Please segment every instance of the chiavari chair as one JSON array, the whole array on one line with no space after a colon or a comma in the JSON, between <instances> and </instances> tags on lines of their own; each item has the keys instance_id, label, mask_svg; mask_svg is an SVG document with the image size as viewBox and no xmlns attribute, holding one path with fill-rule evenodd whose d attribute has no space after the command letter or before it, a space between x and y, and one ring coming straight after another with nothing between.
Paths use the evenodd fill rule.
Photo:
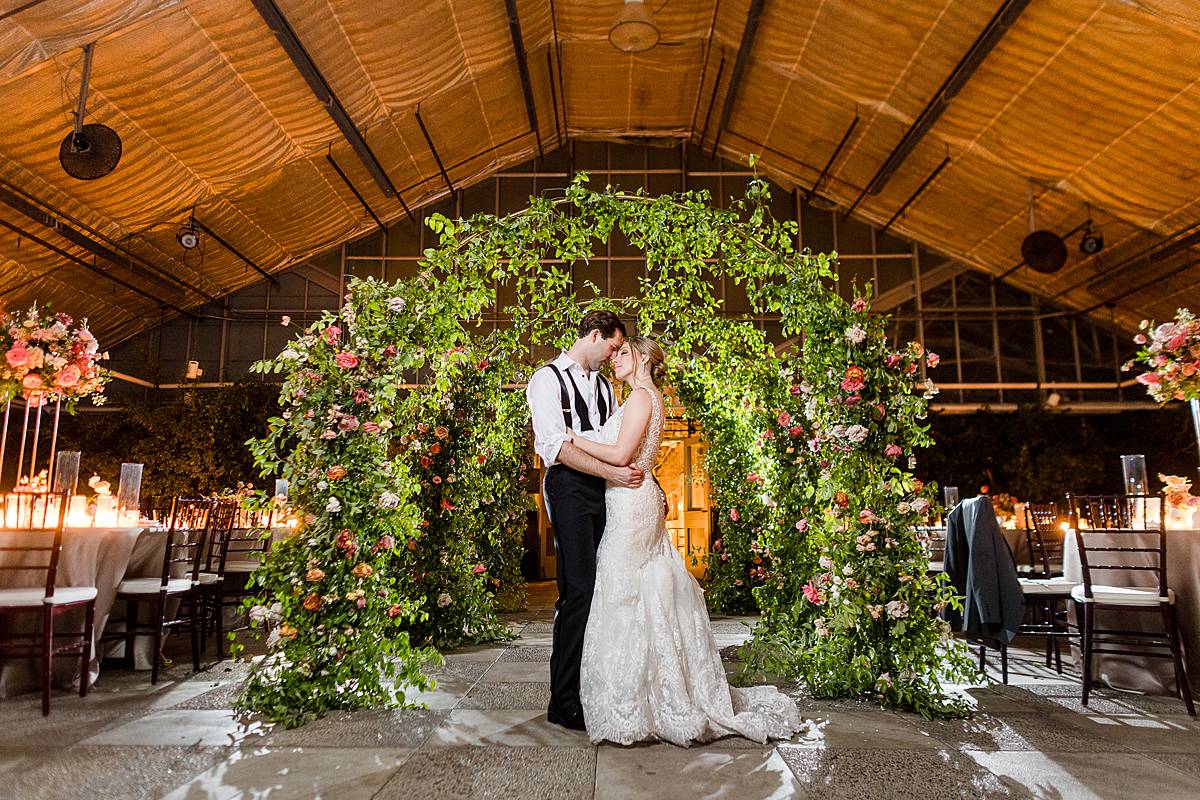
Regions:
<instances>
[{"instance_id":1,"label":"chiavari chair","mask_svg":"<svg viewBox=\"0 0 1200 800\"><path fill-rule=\"evenodd\" d=\"M1175 594L1169 586L1167 577L1163 498L1155 495L1068 495L1083 581L1071 591L1082 636L1083 673L1082 702L1086 708L1093 681L1092 664L1096 653L1172 659L1178 691L1190 715L1194 717L1196 713L1183 661ZM1115 610L1160 613L1165 633L1096 627L1096 610ZM1129 577L1123 580L1136 585L1120 585L1121 573Z\"/></svg>"},{"instance_id":2,"label":"chiavari chair","mask_svg":"<svg viewBox=\"0 0 1200 800\"><path fill-rule=\"evenodd\" d=\"M1062 576L1062 568L1063 531L1058 527L1059 520L1058 509L1054 503L1028 503L1025 508L1026 537L1029 559L1026 567L1027 577L1045 579Z\"/></svg>"},{"instance_id":3,"label":"chiavari chair","mask_svg":"<svg viewBox=\"0 0 1200 800\"><path fill-rule=\"evenodd\" d=\"M151 683L156 685L160 667L160 653L164 634L167 629L185 624L190 628L193 669L199 671L199 643L201 594L199 572L208 536L213 500L175 498L172 503L160 576L125 579L118 586L116 598L127 601L126 631L115 636L124 639L126 667L132 670L134 646L137 636L148 636L153 638ZM188 606L188 619L176 614L174 619L167 620L168 601L177 601ZM143 603L149 605L151 613L149 623L140 622L138 612Z\"/></svg>"},{"instance_id":4,"label":"chiavari chair","mask_svg":"<svg viewBox=\"0 0 1200 800\"><path fill-rule=\"evenodd\" d=\"M246 587L250 573L257 569L269 548L273 510L248 509L241 507L239 500L220 500L215 507L212 529L212 542L206 567L200 574L206 602L205 625L202 638L206 640L209 627L215 628L218 660L223 659L225 638L224 613L226 608L240 605L241 599L250 594Z\"/></svg>"},{"instance_id":5,"label":"chiavari chair","mask_svg":"<svg viewBox=\"0 0 1200 800\"><path fill-rule=\"evenodd\" d=\"M0 520L18 529L9 531L0 543L0 574L29 573L22 578L15 578L5 583L26 583L26 587L0 588L0 615L41 614L41 632L28 634L9 632L0 640L0 653L22 657L41 657L42 715L49 715L53 656L78 653L81 661L80 696L86 696L89 688L97 588L93 587L61 587L56 584L69 493L22 492L0 496ZM83 608L84 620L82 633L54 633L54 618L77 608ZM56 647L56 637L75 641Z\"/></svg>"}]
</instances>

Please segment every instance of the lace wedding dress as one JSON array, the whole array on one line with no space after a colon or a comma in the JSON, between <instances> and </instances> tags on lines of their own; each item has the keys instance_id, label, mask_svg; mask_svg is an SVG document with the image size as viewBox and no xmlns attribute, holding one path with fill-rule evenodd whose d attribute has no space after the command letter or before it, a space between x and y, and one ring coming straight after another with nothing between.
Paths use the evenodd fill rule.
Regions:
<instances>
[{"instance_id":1,"label":"lace wedding dress","mask_svg":"<svg viewBox=\"0 0 1200 800\"><path fill-rule=\"evenodd\" d=\"M581 697L589 739L625 744L657 738L683 746L735 734L763 743L770 738L789 738L803 726L794 702L771 685L740 689L729 686L711 629L702 591L667 536L661 488L649 477L662 439L664 415L660 395L650 391L652 413L636 462L648 478L637 490L609 485L606 491L606 526L598 552L596 583L585 635L581 669ZM601 441L610 445L616 441L624 406L601 429Z\"/></svg>"}]
</instances>

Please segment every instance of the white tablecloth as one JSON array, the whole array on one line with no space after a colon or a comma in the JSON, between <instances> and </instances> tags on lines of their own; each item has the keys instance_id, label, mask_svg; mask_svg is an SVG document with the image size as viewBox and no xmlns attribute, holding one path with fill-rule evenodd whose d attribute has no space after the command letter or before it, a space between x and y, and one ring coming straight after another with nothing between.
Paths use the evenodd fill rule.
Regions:
<instances>
[{"instance_id":1,"label":"white tablecloth","mask_svg":"<svg viewBox=\"0 0 1200 800\"><path fill-rule=\"evenodd\" d=\"M93 681L98 677L101 654L95 645L104 631L115 600L117 586L123 578L157 576L161 574L165 533L159 530L136 528L66 528L56 578L56 587L91 586L97 587L93 655L88 678ZM0 662L0 697L40 688L37 659L7 658ZM44 586L45 572L0 570L0 587ZM55 658L54 673L56 682L63 685L79 684L79 657L64 655ZM40 613L2 616L0 623L15 631L31 633L40 630ZM56 631L69 632L82 631L83 611L79 610L59 616L56 622ZM5 552L0 554L5 563L44 563L45 553L25 554ZM47 534L32 534L26 531L0 530L0 537L8 544L19 544ZM138 660L149 666L149 650Z\"/></svg>"}]
</instances>

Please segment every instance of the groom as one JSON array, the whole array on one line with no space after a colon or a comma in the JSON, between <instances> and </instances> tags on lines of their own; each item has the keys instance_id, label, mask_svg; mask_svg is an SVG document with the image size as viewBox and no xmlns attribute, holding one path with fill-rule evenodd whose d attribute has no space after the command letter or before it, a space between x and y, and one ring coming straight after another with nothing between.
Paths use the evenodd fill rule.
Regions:
<instances>
[{"instance_id":1,"label":"groom","mask_svg":"<svg viewBox=\"0 0 1200 800\"><path fill-rule=\"evenodd\" d=\"M600 428L615 409L615 399L610 382L597 372L621 347L625 337L625 326L613 312L595 309L586 313L578 328L575 344L532 375L526 392L533 425L535 450L547 467L542 491L553 526L557 559L558 598L553 628L553 646L551 660L551 697L547 717L550 722L578 730L585 730L579 687L582 649L596 575L596 553L605 525L605 480L627 487L638 487L643 481L643 472L634 466L614 467L591 457L568 441L568 428L585 437L598 439Z\"/></svg>"}]
</instances>

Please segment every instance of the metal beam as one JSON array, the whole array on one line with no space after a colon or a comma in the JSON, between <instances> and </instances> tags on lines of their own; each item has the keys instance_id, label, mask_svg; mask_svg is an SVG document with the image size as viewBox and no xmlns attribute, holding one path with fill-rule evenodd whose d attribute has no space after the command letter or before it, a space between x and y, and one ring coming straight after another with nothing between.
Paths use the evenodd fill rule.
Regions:
<instances>
[{"instance_id":1,"label":"metal beam","mask_svg":"<svg viewBox=\"0 0 1200 800\"><path fill-rule=\"evenodd\" d=\"M190 221L203 232L250 267L266 278L274 285L278 286L279 282L277 278L260 267L236 248L214 231L198 219L193 216Z\"/></svg>"},{"instance_id":2,"label":"metal beam","mask_svg":"<svg viewBox=\"0 0 1200 800\"><path fill-rule=\"evenodd\" d=\"M136 286L110 274L100 267L90 263L76 255L30 232L0 218L0 226L20 235L67 260L110 281L163 307L168 308L186 316L193 316L191 313L173 304L167 302Z\"/></svg>"},{"instance_id":3,"label":"metal beam","mask_svg":"<svg viewBox=\"0 0 1200 800\"><path fill-rule=\"evenodd\" d=\"M420 114L419 105L415 111L415 118L439 169L442 177L451 193L456 190L449 177L428 130Z\"/></svg>"},{"instance_id":4,"label":"metal beam","mask_svg":"<svg viewBox=\"0 0 1200 800\"><path fill-rule=\"evenodd\" d=\"M895 221L901 217L907 210L924 192L950 162L951 158L948 154L944 159L910 196L893 215L879 230L880 233L887 231Z\"/></svg>"},{"instance_id":5,"label":"metal beam","mask_svg":"<svg viewBox=\"0 0 1200 800\"><path fill-rule=\"evenodd\" d=\"M856 113L854 118L842 137L835 149L816 180L810 189L805 191L805 200L808 200L818 193L821 184L829 174L834 164L852 135L860 121L861 118L856 108Z\"/></svg>"},{"instance_id":6,"label":"metal beam","mask_svg":"<svg viewBox=\"0 0 1200 800\"><path fill-rule=\"evenodd\" d=\"M399 194L379 161L299 39L287 20L273 0L250 0L268 27L275 35L283 49L326 110L385 196L400 199Z\"/></svg>"},{"instance_id":7,"label":"metal beam","mask_svg":"<svg viewBox=\"0 0 1200 800\"><path fill-rule=\"evenodd\" d=\"M510 32L515 53L529 125L536 138L539 155L543 155L543 148L541 140L536 109L526 51L523 42L519 17L515 0L505 0Z\"/></svg>"},{"instance_id":8,"label":"metal beam","mask_svg":"<svg viewBox=\"0 0 1200 800\"><path fill-rule=\"evenodd\" d=\"M893 150L867 186L851 206L850 211L857 207L867 194L876 195L880 193L906 159L931 129L996 45L1015 23L1031 0L1006 0L995 14Z\"/></svg>"},{"instance_id":9,"label":"metal beam","mask_svg":"<svg viewBox=\"0 0 1200 800\"><path fill-rule=\"evenodd\" d=\"M138 276L151 281L161 288L173 292L179 292L179 286L168 283L156 274L141 269L127 258L63 222L28 200L8 188L7 184L1 184L0 189L0 202L6 205L44 227L57 233L60 237L117 266L121 267Z\"/></svg>"},{"instance_id":10,"label":"metal beam","mask_svg":"<svg viewBox=\"0 0 1200 800\"><path fill-rule=\"evenodd\" d=\"M381 231L386 231L386 228L367 202L329 152L325 157L327 161L332 167L338 176L352 193L359 202L363 208L371 217Z\"/></svg>"},{"instance_id":11,"label":"metal beam","mask_svg":"<svg viewBox=\"0 0 1200 800\"><path fill-rule=\"evenodd\" d=\"M211 302L216 301L216 297L182 278L174 275L137 254L124 245L46 201L5 180L0 177L0 186L19 196L31 204L41 208L33 209L40 215L34 219L41 224L52 228L61 234L68 222L89 236L115 249L118 255L122 260L115 262L117 266L122 266L133 272L137 271L131 262L135 261L159 276L199 295ZM75 243L111 261L106 254L113 251L98 252L87 245L71 239ZM160 284L165 288L176 289L169 284ZM26 210L18 209L28 216Z\"/></svg>"},{"instance_id":12,"label":"metal beam","mask_svg":"<svg viewBox=\"0 0 1200 800\"><path fill-rule=\"evenodd\" d=\"M878 313L883 313L899 306L916 296L916 281L910 280L902 284L882 293L871 301L871 311ZM921 288L926 291L941 285L963 273L972 269L967 265L958 261L950 261L927 270L921 274Z\"/></svg>"},{"instance_id":13,"label":"metal beam","mask_svg":"<svg viewBox=\"0 0 1200 800\"><path fill-rule=\"evenodd\" d=\"M727 126L731 117L742 78L749 59L766 0L751 0L746 22L724 103L711 154L716 155L722 133Z\"/></svg>"},{"instance_id":14,"label":"metal beam","mask_svg":"<svg viewBox=\"0 0 1200 800\"><path fill-rule=\"evenodd\" d=\"M1101 278L1105 282L1118 272L1133 264L1144 262L1150 265L1164 256L1159 255L1159 249L1173 248L1178 241L1186 242L1188 248L1195 243L1192 239L1200 234L1200 222L1194 222L1174 232L1164 239L1148 245L1132 255L1107 268L1099 275L1095 275L1076 282L1059 291L1047 300L1053 301L1082 287L1086 286L1093 291L1102 285ZM1173 249L1167 255L1178 251ZM1181 241L1178 237L1185 237Z\"/></svg>"}]
</instances>

